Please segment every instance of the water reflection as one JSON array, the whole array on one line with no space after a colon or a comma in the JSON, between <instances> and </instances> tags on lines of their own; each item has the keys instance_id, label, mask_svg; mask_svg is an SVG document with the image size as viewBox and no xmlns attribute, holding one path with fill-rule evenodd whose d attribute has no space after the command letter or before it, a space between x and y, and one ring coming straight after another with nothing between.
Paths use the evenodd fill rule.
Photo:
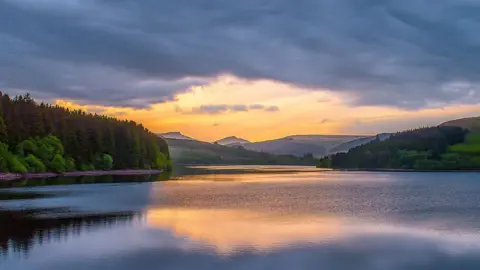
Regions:
<instances>
[{"instance_id":1,"label":"water reflection","mask_svg":"<svg viewBox=\"0 0 480 270\"><path fill-rule=\"evenodd\" d=\"M193 209L171 208L156 208L147 210L146 217L148 225L156 228L168 230L180 237L187 237L192 240L214 248L219 253L231 253L237 250L248 249L271 251L283 247L317 242L323 239L335 237L341 233L341 223L340 219L329 217L278 216L266 213L225 209Z\"/></svg>"},{"instance_id":2,"label":"water reflection","mask_svg":"<svg viewBox=\"0 0 480 270\"><path fill-rule=\"evenodd\" d=\"M131 223L135 217L139 217L138 213L127 212L121 213L99 214L92 214L69 216L64 215L60 217L56 216L58 213L62 213L68 212L68 209L43 209L39 210L11 211L0 211L0 253L5 254L9 252L20 253L27 253L31 248L56 241L59 242L71 236L78 236L94 229L107 228ZM45 216L53 215L53 217L45 217Z\"/></svg>"},{"instance_id":3,"label":"water reflection","mask_svg":"<svg viewBox=\"0 0 480 270\"><path fill-rule=\"evenodd\" d=\"M189 269L249 269L358 269L362 270L439 269L480 269L480 215L480 183L476 174L383 173L303 172L268 171L260 173L244 172L226 173L224 168L220 170L203 168L200 174L178 175L171 177L176 181L139 180L135 176L122 183L117 177L94 181L76 180L69 186L63 180L56 183L47 181L44 186L31 186L33 182L14 184L22 186L0 190L0 249L7 255L0 258L0 269L17 270L39 270L62 269L74 270ZM92 182L103 184L81 185Z\"/></svg>"},{"instance_id":4,"label":"water reflection","mask_svg":"<svg viewBox=\"0 0 480 270\"><path fill-rule=\"evenodd\" d=\"M161 174L143 175L119 175L111 176L113 175L92 176L70 177L37 178L26 179L22 179L11 181L0 181L0 188L28 187L43 186L70 185L89 184L121 183L134 182L148 182L165 181L171 179L172 173L170 172L165 172Z\"/></svg>"}]
</instances>

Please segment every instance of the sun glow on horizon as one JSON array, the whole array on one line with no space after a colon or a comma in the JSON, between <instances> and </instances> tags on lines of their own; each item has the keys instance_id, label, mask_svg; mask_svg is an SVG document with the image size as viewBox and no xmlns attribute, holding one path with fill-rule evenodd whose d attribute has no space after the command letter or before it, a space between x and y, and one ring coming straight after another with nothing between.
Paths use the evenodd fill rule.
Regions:
<instances>
[{"instance_id":1,"label":"sun glow on horizon","mask_svg":"<svg viewBox=\"0 0 480 270\"><path fill-rule=\"evenodd\" d=\"M390 107L370 106L351 106L348 94L324 90L304 89L268 80L249 81L224 75L211 83L200 87L193 87L190 91L177 95L174 101L154 104L148 108L138 109L87 104L82 105L72 100L56 100L54 104L74 109L136 121L156 133L179 131L188 136L205 141L213 141L229 136L236 136L252 141L257 141L280 138L291 135L324 134L336 134L372 135L383 132L393 132L416 127L440 124L444 121L460 117L480 115L480 108L474 105L448 106L449 107L417 110L404 110ZM266 108L278 108L270 111Z\"/></svg>"}]
</instances>

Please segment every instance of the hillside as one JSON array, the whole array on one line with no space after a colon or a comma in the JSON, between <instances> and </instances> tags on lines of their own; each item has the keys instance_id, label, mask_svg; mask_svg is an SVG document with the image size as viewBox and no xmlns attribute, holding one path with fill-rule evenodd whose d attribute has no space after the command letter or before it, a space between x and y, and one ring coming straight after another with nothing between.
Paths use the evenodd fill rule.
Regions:
<instances>
[{"instance_id":1,"label":"hillside","mask_svg":"<svg viewBox=\"0 0 480 270\"><path fill-rule=\"evenodd\" d=\"M343 169L404 169L427 170L459 170L480 169L480 133L468 133L464 128L453 126L444 125L442 126L425 128L397 133L385 140L376 139L366 144L351 149L346 153L340 153L329 156L320 160L319 167Z\"/></svg>"},{"instance_id":2,"label":"hillside","mask_svg":"<svg viewBox=\"0 0 480 270\"><path fill-rule=\"evenodd\" d=\"M382 133L384 134L379 134L375 136L366 137L357 139L343 143L334 147L330 149L329 154L334 154L338 153L347 152L351 149L368 143L376 139L378 139L382 141L387 139L392 135L387 133Z\"/></svg>"},{"instance_id":3,"label":"hillside","mask_svg":"<svg viewBox=\"0 0 480 270\"><path fill-rule=\"evenodd\" d=\"M221 145L233 146L237 146L245 144L250 143L250 141L234 136L230 136L216 141L214 143Z\"/></svg>"},{"instance_id":4,"label":"hillside","mask_svg":"<svg viewBox=\"0 0 480 270\"><path fill-rule=\"evenodd\" d=\"M110 117L88 114L83 111L70 109L42 103L38 104L28 94L11 98L7 95L0 93L0 172L28 173L61 172L81 170L83 171L119 169L168 169L170 165L168 146L165 141L149 131L141 125L131 121L123 121Z\"/></svg>"},{"instance_id":5,"label":"hillside","mask_svg":"<svg viewBox=\"0 0 480 270\"><path fill-rule=\"evenodd\" d=\"M233 147L197 141L172 139L166 139L169 146L172 159L175 164L249 164L262 165L267 164L290 165L315 165L316 160L314 160L312 156L304 157L298 157L283 155L283 156L257 152L247 150L241 147Z\"/></svg>"},{"instance_id":6,"label":"hillside","mask_svg":"<svg viewBox=\"0 0 480 270\"><path fill-rule=\"evenodd\" d=\"M169 133L164 133L156 134L159 136L165 139L172 139L189 140L195 140L194 138L186 136L179 132L167 132Z\"/></svg>"},{"instance_id":7,"label":"hillside","mask_svg":"<svg viewBox=\"0 0 480 270\"><path fill-rule=\"evenodd\" d=\"M480 132L480 117L473 117L469 118L465 118L449 121L442 124L440 125L443 126L455 126L464 128L469 130L473 132Z\"/></svg>"},{"instance_id":8,"label":"hillside","mask_svg":"<svg viewBox=\"0 0 480 270\"><path fill-rule=\"evenodd\" d=\"M347 142L360 139L367 138L366 136L333 135L294 135L278 139L252 143L241 145L245 148L249 150L261 152L266 152L276 154L302 156L306 154L311 154L316 157L322 157L331 153L331 150L340 145Z\"/></svg>"}]
</instances>

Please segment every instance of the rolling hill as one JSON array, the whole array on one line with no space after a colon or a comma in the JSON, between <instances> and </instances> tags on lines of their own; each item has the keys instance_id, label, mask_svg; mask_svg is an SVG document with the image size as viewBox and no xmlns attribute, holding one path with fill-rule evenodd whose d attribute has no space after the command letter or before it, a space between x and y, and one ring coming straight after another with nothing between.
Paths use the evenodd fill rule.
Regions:
<instances>
[{"instance_id":1,"label":"rolling hill","mask_svg":"<svg viewBox=\"0 0 480 270\"><path fill-rule=\"evenodd\" d=\"M338 153L347 152L351 149L368 143L376 139L377 138L381 141L383 141L387 139L392 135L388 133L383 133L381 134L376 135L378 136L373 136L361 138L346 142L336 146L330 149L329 154L333 154Z\"/></svg>"},{"instance_id":2,"label":"rolling hill","mask_svg":"<svg viewBox=\"0 0 480 270\"><path fill-rule=\"evenodd\" d=\"M434 127L421 128L397 133L393 134L384 140L378 139L351 149L347 152L335 154L321 159L318 166L323 168L346 169L356 169L420 170L424 171L441 170L478 170L480 167L480 133L476 132L468 132L465 128L454 125L447 124Z\"/></svg>"},{"instance_id":3,"label":"rolling hill","mask_svg":"<svg viewBox=\"0 0 480 270\"><path fill-rule=\"evenodd\" d=\"M455 126L470 130L472 132L480 132L480 117L473 117L469 118L465 118L449 121L441 124L440 126Z\"/></svg>"},{"instance_id":4,"label":"rolling hill","mask_svg":"<svg viewBox=\"0 0 480 270\"><path fill-rule=\"evenodd\" d=\"M320 158L329 155L342 152L346 152L350 149L370 142L381 135L381 141L391 135L388 134L382 134L375 136L335 135L293 135L278 139L258 142L250 142L244 139L233 136L227 137L212 143L198 141L179 132L170 132L170 133L159 134L166 139L174 162L200 164L229 164L228 162L234 162L230 164L276 164L279 160L278 156L290 156L288 164L298 164L298 159L310 154L316 158ZM267 161L260 161L259 158L267 159ZM284 164L286 159L282 158Z\"/></svg>"},{"instance_id":5,"label":"rolling hill","mask_svg":"<svg viewBox=\"0 0 480 270\"><path fill-rule=\"evenodd\" d=\"M176 165L185 164L223 164L264 165L272 164L275 165L315 165L316 160L311 157L297 157L290 155L276 155L252 151L239 147L224 146L222 145L192 140L176 139L167 139L166 140L170 150L170 154L174 164Z\"/></svg>"},{"instance_id":6,"label":"rolling hill","mask_svg":"<svg viewBox=\"0 0 480 270\"><path fill-rule=\"evenodd\" d=\"M357 140L366 140L366 142L375 138L375 136L361 136L339 135L294 135L278 139L245 144L241 145L246 149L259 152L265 152L275 154L289 155L302 156L306 154L311 154L316 157L322 157L332 153L331 150L345 143Z\"/></svg>"}]
</instances>

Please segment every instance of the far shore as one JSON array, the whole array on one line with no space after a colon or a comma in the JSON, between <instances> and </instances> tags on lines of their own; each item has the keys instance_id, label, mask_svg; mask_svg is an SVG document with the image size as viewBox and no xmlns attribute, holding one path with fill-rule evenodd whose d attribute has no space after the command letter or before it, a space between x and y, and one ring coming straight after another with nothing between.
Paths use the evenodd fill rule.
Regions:
<instances>
[{"instance_id":1,"label":"far shore","mask_svg":"<svg viewBox=\"0 0 480 270\"><path fill-rule=\"evenodd\" d=\"M425 170L405 169L380 169L382 168L374 169L365 169L357 168L359 169L351 168L346 168L344 169L338 168L334 169L331 170L335 171L346 171L346 172L350 171L355 172L480 172L480 169L460 170Z\"/></svg>"},{"instance_id":2,"label":"far shore","mask_svg":"<svg viewBox=\"0 0 480 270\"><path fill-rule=\"evenodd\" d=\"M45 172L47 173L27 173L23 174L15 173L0 173L0 181L9 181L23 179L43 178L64 177L92 176L113 175L142 175L159 174L163 172L163 170L109 170L105 171L99 170L93 171L76 171L61 173Z\"/></svg>"}]
</instances>

